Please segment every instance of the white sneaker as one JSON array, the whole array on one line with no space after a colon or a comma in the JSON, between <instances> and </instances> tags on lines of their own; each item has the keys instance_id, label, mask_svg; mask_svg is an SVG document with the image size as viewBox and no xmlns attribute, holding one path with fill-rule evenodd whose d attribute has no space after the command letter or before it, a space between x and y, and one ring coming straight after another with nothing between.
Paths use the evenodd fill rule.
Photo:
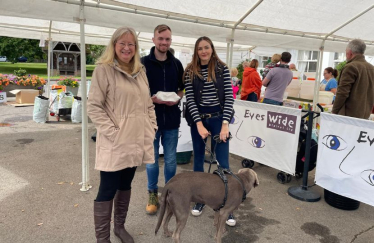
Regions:
<instances>
[{"instance_id":1,"label":"white sneaker","mask_svg":"<svg viewBox=\"0 0 374 243\"><path fill-rule=\"evenodd\" d=\"M205 206L205 204L197 203L196 203L191 211L191 214L194 216L200 216L202 213L202 211Z\"/></svg>"},{"instance_id":2,"label":"white sneaker","mask_svg":"<svg viewBox=\"0 0 374 243\"><path fill-rule=\"evenodd\" d=\"M226 219L226 224L229 226L234 227L236 225L236 221L233 215L234 214L229 214L227 221Z\"/></svg>"}]
</instances>

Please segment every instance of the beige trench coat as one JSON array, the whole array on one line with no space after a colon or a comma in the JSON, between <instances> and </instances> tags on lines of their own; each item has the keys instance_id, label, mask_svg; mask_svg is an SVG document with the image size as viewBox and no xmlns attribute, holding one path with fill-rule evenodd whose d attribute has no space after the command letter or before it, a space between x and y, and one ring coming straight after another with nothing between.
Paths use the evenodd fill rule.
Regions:
<instances>
[{"instance_id":1,"label":"beige trench coat","mask_svg":"<svg viewBox=\"0 0 374 243\"><path fill-rule=\"evenodd\" d=\"M96 152L96 160L95 169L102 171L116 171L135 166L139 166L143 163L154 163L154 152L153 143L157 127L154 106L150 96L148 81L143 67L136 75L132 76L124 72L115 64L99 64L94 71L88 98L88 114L95 125L97 129Z\"/></svg>"}]
</instances>

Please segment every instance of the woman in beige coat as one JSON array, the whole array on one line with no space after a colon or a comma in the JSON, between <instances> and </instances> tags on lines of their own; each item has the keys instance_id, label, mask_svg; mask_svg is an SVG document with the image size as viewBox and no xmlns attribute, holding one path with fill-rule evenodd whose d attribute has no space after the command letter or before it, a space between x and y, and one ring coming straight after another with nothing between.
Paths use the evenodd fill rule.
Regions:
<instances>
[{"instance_id":1,"label":"woman in beige coat","mask_svg":"<svg viewBox=\"0 0 374 243\"><path fill-rule=\"evenodd\" d=\"M97 197L94 203L94 217L97 242L104 243L110 242L110 225L113 203L114 205L114 233L121 239L122 243L134 243L132 236L125 230L124 225L130 200L131 190L131 184L137 167L143 163L154 163L153 141L157 128L153 102L150 97L148 83L144 68L140 62L139 49L136 32L132 28L122 27L115 31L104 53L99 60L93 74L88 101L88 114L97 128L96 157L95 169L100 170L100 185Z\"/></svg>"}]
</instances>

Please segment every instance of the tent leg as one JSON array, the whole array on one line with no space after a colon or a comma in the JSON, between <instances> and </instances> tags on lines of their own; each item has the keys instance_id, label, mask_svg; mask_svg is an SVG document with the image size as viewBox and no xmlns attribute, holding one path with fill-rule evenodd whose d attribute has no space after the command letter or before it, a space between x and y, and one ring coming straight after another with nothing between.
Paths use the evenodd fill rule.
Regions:
<instances>
[{"instance_id":1,"label":"tent leg","mask_svg":"<svg viewBox=\"0 0 374 243\"><path fill-rule=\"evenodd\" d=\"M322 73L322 64L323 58L324 46L325 40L323 40L321 45L320 50L318 57L318 62L316 75L315 79L315 83L313 101L313 111L316 111L316 105L318 102L319 94L320 80L319 82L321 71Z\"/></svg>"},{"instance_id":2,"label":"tent leg","mask_svg":"<svg viewBox=\"0 0 374 243\"><path fill-rule=\"evenodd\" d=\"M81 0L80 11L80 41L81 63L81 86L82 108L82 180L81 184L82 186L80 190L83 191L88 191L91 187L89 184L89 168L88 145L88 130L87 107L87 95L86 72L86 64L85 41L85 34L84 21L85 23L84 14L84 0Z\"/></svg>"},{"instance_id":3,"label":"tent leg","mask_svg":"<svg viewBox=\"0 0 374 243\"><path fill-rule=\"evenodd\" d=\"M226 64L230 63L229 62L230 47L230 43L228 40L227 44L226 55Z\"/></svg>"}]
</instances>

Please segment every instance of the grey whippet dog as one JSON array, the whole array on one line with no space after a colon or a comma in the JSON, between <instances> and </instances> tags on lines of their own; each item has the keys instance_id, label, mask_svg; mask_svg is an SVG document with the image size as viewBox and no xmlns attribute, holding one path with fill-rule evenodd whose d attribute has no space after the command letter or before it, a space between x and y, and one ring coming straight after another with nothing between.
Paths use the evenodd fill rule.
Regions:
<instances>
[{"instance_id":1,"label":"grey whippet dog","mask_svg":"<svg viewBox=\"0 0 374 243\"><path fill-rule=\"evenodd\" d=\"M225 187L221 178L214 174L198 172L186 172L175 175L165 186L160 199L160 208L157 225L154 233L157 234L162 222L163 224L164 234L169 237L172 236L176 243L180 243L180 234L186 224L190 209L190 202L196 202L205 204L213 209L219 209L223 202L225 193ZM225 222L230 212L234 211L242 203L243 193L243 188L240 182L230 175L227 175L228 182L227 185L228 189L227 200L224 207L215 213L214 226L215 224L217 229L216 236L216 242L221 243L221 239L225 228ZM245 168L239 170L236 176L240 178L247 193L254 187L259 186L259 181L257 175L252 169ZM168 229L168 224L173 214L176 218L176 228L172 234Z\"/></svg>"}]
</instances>

